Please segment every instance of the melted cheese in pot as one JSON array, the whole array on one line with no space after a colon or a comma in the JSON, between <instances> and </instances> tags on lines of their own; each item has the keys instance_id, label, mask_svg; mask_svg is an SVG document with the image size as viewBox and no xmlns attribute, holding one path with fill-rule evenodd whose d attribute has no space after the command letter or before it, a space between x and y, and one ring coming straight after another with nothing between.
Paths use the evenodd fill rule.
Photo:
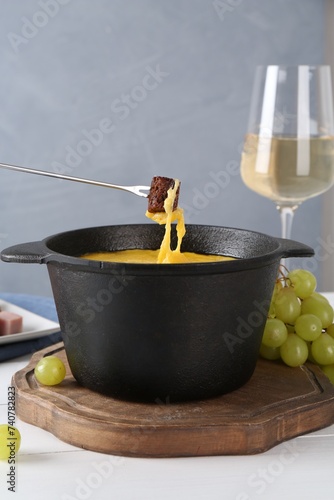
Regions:
<instances>
[{"instance_id":1,"label":"melted cheese in pot","mask_svg":"<svg viewBox=\"0 0 334 500\"><path fill-rule=\"evenodd\" d=\"M81 257L83 258L100 261L111 262L136 263L143 264L157 264L160 250L140 249L128 249L130 250L125 250L110 252L99 252L86 254ZM232 257L227 257L219 255L208 255L189 252L183 252L182 256L186 259L182 262L189 263L199 263L223 261L234 260Z\"/></svg>"}]
</instances>

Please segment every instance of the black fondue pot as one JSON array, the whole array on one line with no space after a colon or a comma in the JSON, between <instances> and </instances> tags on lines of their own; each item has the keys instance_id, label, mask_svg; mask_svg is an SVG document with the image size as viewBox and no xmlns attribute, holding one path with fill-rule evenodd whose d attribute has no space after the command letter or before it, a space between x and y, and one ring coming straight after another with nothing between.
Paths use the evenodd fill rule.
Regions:
<instances>
[{"instance_id":1,"label":"black fondue pot","mask_svg":"<svg viewBox=\"0 0 334 500\"><path fill-rule=\"evenodd\" d=\"M47 264L66 352L71 370L78 383L94 391L122 399L151 402L160 401L176 402L218 396L238 388L249 380L255 368L268 309L281 257L313 256L313 250L306 245L246 230L202 225L188 225L182 246L183 251L234 256L236 260L224 262L181 264L145 264L113 263L80 259L80 255L91 252L131 249L158 249L162 240L164 228L153 224L142 224L86 228L53 235L41 241L22 244L5 249L0 256L3 261L10 262Z\"/></svg>"}]
</instances>

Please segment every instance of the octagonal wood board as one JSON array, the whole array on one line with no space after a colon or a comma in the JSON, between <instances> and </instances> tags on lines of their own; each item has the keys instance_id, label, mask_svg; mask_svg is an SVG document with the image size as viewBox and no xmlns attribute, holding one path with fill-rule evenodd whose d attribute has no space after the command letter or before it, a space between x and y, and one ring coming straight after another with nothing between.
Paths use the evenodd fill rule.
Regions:
<instances>
[{"instance_id":1,"label":"octagonal wood board","mask_svg":"<svg viewBox=\"0 0 334 500\"><path fill-rule=\"evenodd\" d=\"M212 399L175 404L157 399L153 404L128 402L101 395L78 385L70 371L63 345L59 343L35 353L26 367L14 374L12 382L16 389L16 400L17 416L24 421L49 431L63 441L84 449L116 455L143 457L171 457L252 454L263 452L283 441L331 425L334 421L334 387L317 366L310 364L297 368L290 368L282 364L259 359L254 375L248 383L234 392ZM57 386L49 387L39 385L34 376L34 366L44 355L58 355L66 364L67 372L65 380Z\"/></svg>"}]
</instances>

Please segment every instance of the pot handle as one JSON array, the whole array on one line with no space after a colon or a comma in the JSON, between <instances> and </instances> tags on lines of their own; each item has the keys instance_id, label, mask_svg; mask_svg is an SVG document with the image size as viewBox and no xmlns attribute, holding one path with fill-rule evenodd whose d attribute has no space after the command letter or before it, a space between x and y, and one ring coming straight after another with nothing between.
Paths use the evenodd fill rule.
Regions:
<instances>
[{"instance_id":1,"label":"pot handle","mask_svg":"<svg viewBox=\"0 0 334 500\"><path fill-rule=\"evenodd\" d=\"M314 250L309 246L299 242L293 240L280 238L276 238L280 245L280 250L282 258L289 257L310 257L314 256Z\"/></svg>"},{"instance_id":2,"label":"pot handle","mask_svg":"<svg viewBox=\"0 0 334 500\"><path fill-rule=\"evenodd\" d=\"M1 252L1 260L5 262L28 263L37 263L42 264L47 262L45 261L50 259L51 254L50 252L42 241L36 241L16 245L9 247L5 249Z\"/></svg>"}]
</instances>

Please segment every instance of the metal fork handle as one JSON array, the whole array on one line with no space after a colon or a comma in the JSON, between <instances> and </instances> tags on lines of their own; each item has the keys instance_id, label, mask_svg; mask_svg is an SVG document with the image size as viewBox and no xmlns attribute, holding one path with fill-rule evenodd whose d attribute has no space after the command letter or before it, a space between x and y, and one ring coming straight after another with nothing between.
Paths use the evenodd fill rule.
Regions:
<instances>
[{"instance_id":1,"label":"metal fork handle","mask_svg":"<svg viewBox=\"0 0 334 500\"><path fill-rule=\"evenodd\" d=\"M116 189L126 191L142 197L148 197L148 193L141 192L143 190L150 190L150 186L124 186L98 181L87 179L55 173L47 171L39 170L26 167L17 166L3 163L0 163L0 168L39 175L45 176L77 182Z\"/></svg>"}]
</instances>

